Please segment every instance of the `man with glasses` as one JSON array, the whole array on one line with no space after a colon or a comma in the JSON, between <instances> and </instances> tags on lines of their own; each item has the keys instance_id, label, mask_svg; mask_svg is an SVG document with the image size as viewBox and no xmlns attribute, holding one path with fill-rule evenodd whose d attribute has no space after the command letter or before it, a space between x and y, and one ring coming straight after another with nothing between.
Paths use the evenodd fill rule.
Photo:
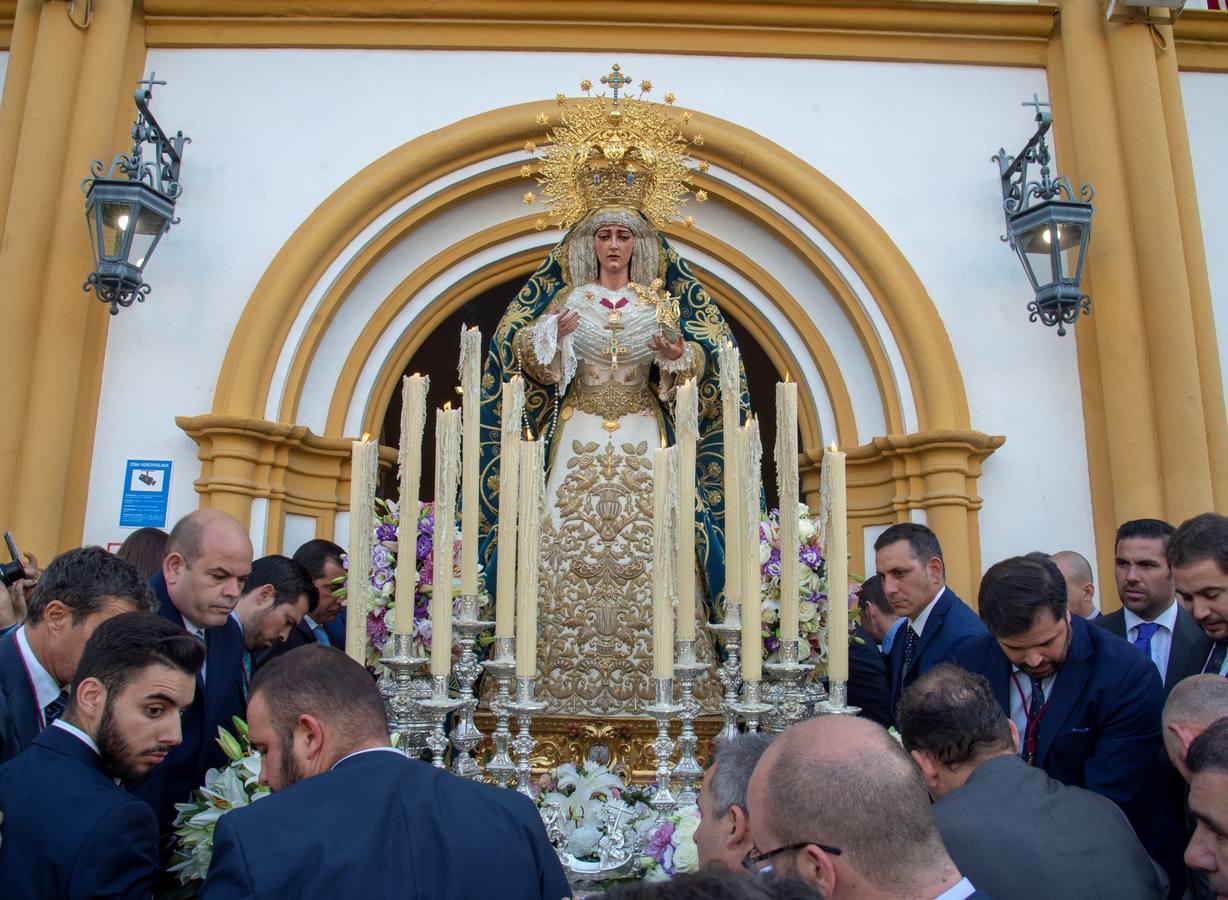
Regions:
<instances>
[{"instance_id":1,"label":"man with glasses","mask_svg":"<svg viewBox=\"0 0 1228 900\"><path fill-rule=\"evenodd\" d=\"M962 876L945 849L937 831L928 794L918 770L901 746L880 726L863 719L829 716L808 720L788 728L773 741L752 773L747 796L754 847L742 863L751 872L795 877L815 887L825 898L919 898L949 900L983 896Z\"/></svg>"},{"instance_id":2,"label":"man with glasses","mask_svg":"<svg viewBox=\"0 0 1228 900\"><path fill-rule=\"evenodd\" d=\"M1145 848L1165 869L1172 884L1182 884L1179 822L1167 812L1160 716L1165 698L1157 667L1129 643L1068 613L1065 578L1051 559L1014 557L995 564L984 574L979 591L979 612L990 633L965 644L956 656L955 664L986 677L998 702L1019 733L1021 758L1064 784L1089 789L1116 802L1130 820Z\"/></svg>"}]
</instances>

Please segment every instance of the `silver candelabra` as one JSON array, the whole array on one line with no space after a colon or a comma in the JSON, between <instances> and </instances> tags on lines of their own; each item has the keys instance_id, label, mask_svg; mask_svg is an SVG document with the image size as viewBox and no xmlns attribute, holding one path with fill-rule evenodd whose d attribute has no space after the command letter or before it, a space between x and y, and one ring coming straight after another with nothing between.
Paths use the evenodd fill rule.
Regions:
<instances>
[{"instance_id":1,"label":"silver candelabra","mask_svg":"<svg viewBox=\"0 0 1228 900\"><path fill-rule=\"evenodd\" d=\"M652 746L657 761L656 776L656 787L650 803L659 813L665 814L673 810L678 802L672 792L670 759L674 749L674 742L669 735L669 727L671 718L680 712L681 707L673 702L673 678L654 678L655 696L655 703L644 710L656 719L657 729L657 736Z\"/></svg>"},{"instance_id":2,"label":"silver candelabra","mask_svg":"<svg viewBox=\"0 0 1228 900\"><path fill-rule=\"evenodd\" d=\"M462 651L452 670L457 680L459 705L451 736L453 749L452 772L463 777L476 778L481 777L481 770L474 757L474 753L483 736L473 720L478 701L473 690L474 684L482 668L475 651L476 638L484 631L493 627L493 622L478 619L479 595L460 595L460 612L453 621L453 630Z\"/></svg>"},{"instance_id":3,"label":"silver candelabra","mask_svg":"<svg viewBox=\"0 0 1228 900\"><path fill-rule=\"evenodd\" d=\"M534 689L535 677L516 677L516 697L507 707L508 711L517 718L518 729L517 734L512 743L512 748L517 756L516 772L517 778L516 790L532 798L532 793L529 785L531 773L531 755L537 744L530 731L532 717L546 708L544 702L534 700Z\"/></svg>"},{"instance_id":4,"label":"silver candelabra","mask_svg":"<svg viewBox=\"0 0 1228 900\"><path fill-rule=\"evenodd\" d=\"M745 679L743 683L743 699L734 705L735 714L744 720L747 732L760 731L760 723L764 716L771 712L773 707L769 704L762 701L762 681L757 679Z\"/></svg>"},{"instance_id":5,"label":"silver candelabra","mask_svg":"<svg viewBox=\"0 0 1228 900\"><path fill-rule=\"evenodd\" d=\"M720 736L730 740L738 734L738 715L734 707L738 704L739 689L741 685L740 662L740 655L742 628L741 621L741 605L727 603L724 622L710 624L709 628L720 640L725 650L725 658L717 671L724 693L720 706L724 723Z\"/></svg>"},{"instance_id":6,"label":"silver candelabra","mask_svg":"<svg viewBox=\"0 0 1228 900\"><path fill-rule=\"evenodd\" d=\"M432 695L420 704L430 719L432 726L426 745L432 752L432 764L437 768L445 768L444 755L449 743L445 728L445 721L448 714L459 707L462 701L448 696L448 675L432 675Z\"/></svg>"},{"instance_id":7,"label":"silver candelabra","mask_svg":"<svg viewBox=\"0 0 1228 900\"><path fill-rule=\"evenodd\" d=\"M703 770L696 757L697 739L693 725L701 707L694 697L694 682L707 668L706 664L697 660L694 640L679 640L675 642L676 653L674 667L674 675L679 684L680 693L679 706L680 731L677 743L680 751L679 761L673 770L673 776L680 786L677 802L683 806L697 803L697 792L694 785L703 777Z\"/></svg>"},{"instance_id":8,"label":"silver candelabra","mask_svg":"<svg viewBox=\"0 0 1228 900\"><path fill-rule=\"evenodd\" d=\"M806 703L802 681L813 668L799 661L799 642L789 641L781 644L779 661L765 664L765 668L776 684L775 700L773 714L771 718L770 731L777 733L807 717Z\"/></svg>"},{"instance_id":9,"label":"silver candelabra","mask_svg":"<svg viewBox=\"0 0 1228 900\"><path fill-rule=\"evenodd\" d=\"M488 779L493 783L505 786L516 772L516 766L509 752L512 735L509 726L510 716L508 707L512 700L511 693L512 680L515 673L514 638L496 638L493 657L483 664L487 672L495 678L496 694L490 705L495 718L495 726L492 736L494 751L485 768Z\"/></svg>"},{"instance_id":10,"label":"silver candelabra","mask_svg":"<svg viewBox=\"0 0 1228 900\"><path fill-rule=\"evenodd\" d=\"M831 679L828 686L828 698L816 705L815 710L816 714L855 715L861 713L861 707L847 705L847 693L848 685L847 680L836 681Z\"/></svg>"},{"instance_id":11,"label":"silver candelabra","mask_svg":"<svg viewBox=\"0 0 1228 900\"><path fill-rule=\"evenodd\" d=\"M381 659L389 674L380 679L378 687L385 700L390 735L394 735L396 747L410 757L417 758L425 748L430 729L429 721L424 716L419 704L430 696L429 684L422 674L429 663L429 658L412 654L413 634L393 634L391 655Z\"/></svg>"}]
</instances>

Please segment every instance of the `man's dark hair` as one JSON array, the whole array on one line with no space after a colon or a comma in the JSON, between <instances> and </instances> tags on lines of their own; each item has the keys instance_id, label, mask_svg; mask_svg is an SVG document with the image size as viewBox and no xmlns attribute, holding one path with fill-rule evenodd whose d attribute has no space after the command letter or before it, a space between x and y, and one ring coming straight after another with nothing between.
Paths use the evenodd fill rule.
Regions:
<instances>
[{"instance_id":1,"label":"man's dark hair","mask_svg":"<svg viewBox=\"0 0 1228 900\"><path fill-rule=\"evenodd\" d=\"M653 882L640 881L621 884L600 895L599 900L821 900L822 895L814 888L799 880L790 878L760 878L744 877L743 873L736 874L719 864L709 864L699 871L680 875L669 880Z\"/></svg>"},{"instance_id":2,"label":"man's dark hair","mask_svg":"<svg viewBox=\"0 0 1228 900\"><path fill-rule=\"evenodd\" d=\"M243 595L264 586L271 585L274 589L273 607L285 604L296 604L301 596L306 595L308 599L308 614L315 611L319 598L319 593L306 568L288 557L277 555L269 555L253 561L251 573L243 584Z\"/></svg>"},{"instance_id":3,"label":"man's dark hair","mask_svg":"<svg viewBox=\"0 0 1228 900\"><path fill-rule=\"evenodd\" d=\"M40 623L49 603L57 599L70 610L72 623L76 625L108 604L112 598L124 601L134 607L136 611L150 613L157 610L157 601L149 585L134 566L96 545L66 551L53 559L43 572L28 603L27 622Z\"/></svg>"},{"instance_id":4,"label":"man's dark hair","mask_svg":"<svg viewBox=\"0 0 1228 900\"><path fill-rule=\"evenodd\" d=\"M162 665L196 677L205 662L205 647L202 641L166 619L146 612L118 614L100 624L86 643L72 681L72 694L67 709L70 714L74 709L77 688L85 678L97 678L107 690L108 702L112 701L139 672L152 665Z\"/></svg>"},{"instance_id":5,"label":"man's dark hair","mask_svg":"<svg viewBox=\"0 0 1228 900\"><path fill-rule=\"evenodd\" d=\"M1205 513L1187 520L1178 527L1169 542L1166 555L1171 568L1199 562L1205 559L1213 559L1222 573L1228 574L1228 518L1214 513Z\"/></svg>"},{"instance_id":6,"label":"man's dark hair","mask_svg":"<svg viewBox=\"0 0 1228 900\"><path fill-rule=\"evenodd\" d=\"M908 541L914 557L924 565L931 559L936 558L945 564L938 539L934 532L926 526L915 523L908 522L892 525L877 538L873 546L876 551L902 540Z\"/></svg>"},{"instance_id":7,"label":"man's dark hair","mask_svg":"<svg viewBox=\"0 0 1228 900\"><path fill-rule=\"evenodd\" d=\"M314 539L305 543L297 549L293 555L293 560L306 568L312 581L323 577L325 564L331 561L340 566L344 552L343 548L331 541L324 539Z\"/></svg>"},{"instance_id":8,"label":"man's dark hair","mask_svg":"<svg viewBox=\"0 0 1228 900\"><path fill-rule=\"evenodd\" d=\"M1175 530L1171 524L1163 520L1151 518L1143 518L1128 521L1121 524L1117 530L1114 544L1115 548L1122 540L1139 538L1146 539L1157 539L1163 541L1166 548Z\"/></svg>"},{"instance_id":9,"label":"man's dark hair","mask_svg":"<svg viewBox=\"0 0 1228 900\"><path fill-rule=\"evenodd\" d=\"M997 637L1010 637L1027 631L1035 624L1039 613L1047 608L1056 620L1064 619L1067 611L1066 581L1055 563L1047 558L1012 557L995 564L984 575L980 586L978 602L980 616L990 631Z\"/></svg>"},{"instance_id":10,"label":"man's dark hair","mask_svg":"<svg viewBox=\"0 0 1228 900\"><path fill-rule=\"evenodd\" d=\"M885 595L881 578L877 574L865 579L858 595L858 605L863 607L872 605L879 612L885 615L895 615L894 610Z\"/></svg>"},{"instance_id":11,"label":"man's dark hair","mask_svg":"<svg viewBox=\"0 0 1228 900\"><path fill-rule=\"evenodd\" d=\"M1192 775L1209 770L1228 773L1228 716L1217 720L1210 725L1191 743L1187 754L1186 763Z\"/></svg>"},{"instance_id":12,"label":"man's dark hair","mask_svg":"<svg viewBox=\"0 0 1228 900\"><path fill-rule=\"evenodd\" d=\"M997 700L987 679L948 663L936 665L902 692L897 711L897 719L904 749L927 752L945 766L954 766L972 762L990 753L1014 751L1014 743L1006 716Z\"/></svg>"},{"instance_id":13,"label":"man's dark hair","mask_svg":"<svg viewBox=\"0 0 1228 900\"><path fill-rule=\"evenodd\" d=\"M260 668L251 685L249 703L259 694L268 709L273 728L286 752L290 751L294 728L301 714L311 715L337 729L341 748L388 734L383 698L369 672L337 648L317 645L305 645L278 656Z\"/></svg>"},{"instance_id":14,"label":"man's dark hair","mask_svg":"<svg viewBox=\"0 0 1228 900\"><path fill-rule=\"evenodd\" d=\"M146 580L160 571L168 542L168 534L159 528L149 527L142 527L128 535L116 552L116 556L133 564Z\"/></svg>"}]
</instances>

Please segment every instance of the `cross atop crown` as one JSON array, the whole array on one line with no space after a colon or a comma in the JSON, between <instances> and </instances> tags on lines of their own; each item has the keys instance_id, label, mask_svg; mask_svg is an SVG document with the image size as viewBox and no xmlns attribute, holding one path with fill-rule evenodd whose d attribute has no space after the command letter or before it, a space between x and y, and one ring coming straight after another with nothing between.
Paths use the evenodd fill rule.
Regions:
<instances>
[{"instance_id":1,"label":"cross atop crown","mask_svg":"<svg viewBox=\"0 0 1228 900\"><path fill-rule=\"evenodd\" d=\"M608 85L613 88L613 98L616 103L619 99L618 95L621 88L631 83L630 77L623 75L619 64L615 63L612 67L612 72L608 75L602 76L600 80L602 84Z\"/></svg>"}]
</instances>

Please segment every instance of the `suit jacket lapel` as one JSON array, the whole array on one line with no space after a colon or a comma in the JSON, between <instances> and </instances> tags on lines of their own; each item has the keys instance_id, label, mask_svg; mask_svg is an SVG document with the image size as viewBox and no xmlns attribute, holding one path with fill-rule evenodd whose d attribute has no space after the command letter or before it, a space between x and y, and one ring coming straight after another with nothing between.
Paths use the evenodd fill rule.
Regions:
<instances>
[{"instance_id":1,"label":"suit jacket lapel","mask_svg":"<svg viewBox=\"0 0 1228 900\"><path fill-rule=\"evenodd\" d=\"M952 605L952 594L949 588L944 588L941 596L934 605L925 624L924 631L919 639L917 649L912 662L913 667L917 666L926 649L937 639L937 635Z\"/></svg>"},{"instance_id":2,"label":"suit jacket lapel","mask_svg":"<svg viewBox=\"0 0 1228 900\"><path fill-rule=\"evenodd\" d=\"M1043 767L1046 756L1056 737L1068 729L1067 721L1078 702L1091 673L1091 658L1093 654L1090 640L1085 630L1089 627L1080 617L1073 617L1070 625L1072 633L1070 646L1065 663L1061 667L1054 682L1046 710L1039 726L1036 765Z\"/></svg>"},{"instance_id":3,"label":"suit jacket lapel","mask_svg":"<svg viewBox=\"0 0 1228 900\"><path fill-rule=\"evenodd\" d=\"M1190 660L1202 644L1204 633L1195 620L1178 604L1176 618L1167 668L1164 681L1166 687L1170 687L1189 672L1198 670L1206 658L1195 661Z\"/></svg>"},{"instance_id":4,"label":"suit jacket lapel","mask_svg":"<svg viewBox=\"0 0 1228 900\"><path fill-rule=\"evenodd\" d=\"M0 690L5 696L10 713L12 726L16 735L22 744L28 744L39 732L41 722L36 700L19 654L15 636L11 633L0 645Z\"/></svg>"},{"instance_id":5,"label":"suit jacket lapel","mask_svg":"<svg viewBox=\"0 0 1228 900\"><path fill-rule=\"evenodd\" d=\"M989 668L988 679L995 696L1006 715L1010 717L1010 682L1011 664L995 640L992 645L991 652L996 664Z\"/></svg>"}]
</instances>

